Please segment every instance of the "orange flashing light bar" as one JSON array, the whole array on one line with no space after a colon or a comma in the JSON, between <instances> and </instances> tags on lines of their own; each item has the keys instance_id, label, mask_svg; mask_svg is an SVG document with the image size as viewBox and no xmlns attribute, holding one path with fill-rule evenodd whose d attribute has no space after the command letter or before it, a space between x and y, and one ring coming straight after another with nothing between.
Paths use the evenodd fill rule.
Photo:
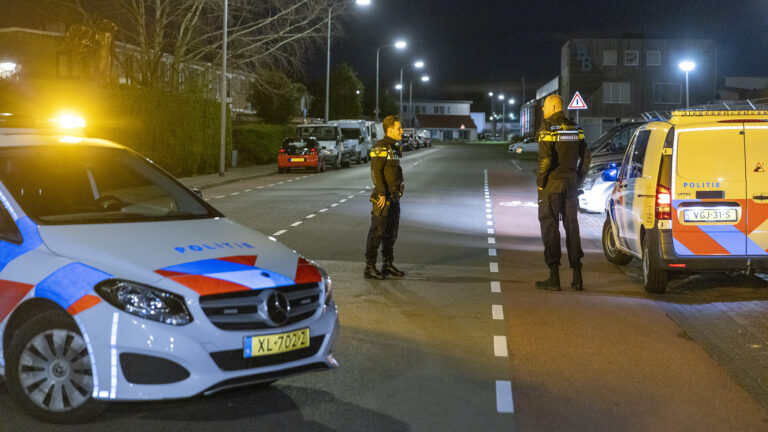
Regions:
<instances>
[{"instance_id":1,"label":"orange flashing light bar","mask_svg":"<svg viewBox=\"0 0 768 432\"><path fill-rule=\"evenodd\" d=\"M735 110L703 111L699 111L695 110L687 111L681 110L683 111L673 111L672 116L746 116L750 115L755 116L768 116L768 110Z\"/></svg>"}]
</instances>

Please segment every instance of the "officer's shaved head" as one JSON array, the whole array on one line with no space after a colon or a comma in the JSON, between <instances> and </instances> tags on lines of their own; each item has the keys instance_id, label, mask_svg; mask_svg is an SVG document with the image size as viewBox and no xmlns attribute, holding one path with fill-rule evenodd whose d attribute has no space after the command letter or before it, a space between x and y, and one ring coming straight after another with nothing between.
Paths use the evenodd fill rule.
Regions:
<instances>
[{"instance_id":1,"label":"officer's shaved head","mask_svg":"<svg viewBox=\"0 0 768 432\"><path fill-rule=\"evenodd\" d=\"M558 95L549 95L545 100L542 107L543 114L544 118L548 118L554 114L563 110L563 102L562 98Z\"/></svg>"},{"instance_id":2,"label":"officer's shaved head","mask_svg":"<svg viewBox=\"0 0 768 432\"><path fill-rule=\"evenodd\" d=\"M382 124L384 130L386 135L395 140L398 141L402 138L402 130L400 121L398 116L391 115L384 118Z\"/></svg>"}]
</instances>

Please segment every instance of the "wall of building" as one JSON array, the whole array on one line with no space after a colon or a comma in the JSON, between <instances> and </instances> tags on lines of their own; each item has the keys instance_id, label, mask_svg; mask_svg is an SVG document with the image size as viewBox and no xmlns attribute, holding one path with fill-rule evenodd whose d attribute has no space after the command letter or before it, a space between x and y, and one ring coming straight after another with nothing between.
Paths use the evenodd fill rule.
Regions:
<instances>
[{"instance_id":1,"label":"wall of building","mask_svg":"<svg viewBox=\"0 0 768 432\"><path fill-rule=\"evenodd\" d=\"M415 114L446 115L471 115L470 108L472 102L468 101L422 101L414 100L413 103ZM405 100L403 102L403 114L412 113L409 101Z\"/></svg>"},{"instance_id":2,"label":"wall of building","mask_svg":"<svg viewBox=\"0 0 768 432\"><path fill-rule=\"evenodd\" d=\"M623 119L639 117L640 113L652 111L667 111L685 106L685 73L678 68L681 61L690 59L696 63L696 69L689 73L690 105L701 104L716 98L717 44L711 40L629 39L575 39L566 43L561 50L561 70L560 93L567 104L576 91L580 92L590 109L581 112L582 117Z\"/></svg>"}]
</instances>

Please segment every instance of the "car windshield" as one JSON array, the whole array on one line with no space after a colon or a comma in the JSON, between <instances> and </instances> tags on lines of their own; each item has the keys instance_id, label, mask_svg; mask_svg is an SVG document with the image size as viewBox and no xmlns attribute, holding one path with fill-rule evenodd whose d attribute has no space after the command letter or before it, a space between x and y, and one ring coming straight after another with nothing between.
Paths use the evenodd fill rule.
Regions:
<instances>
[{"instance_id":1,"label":"car windshield","mask_svg":"<svg viewBox=\"0 0 768 432\"><path fill-rule=\"evenodd\" d=\"M126 149L90 146L36 146L21 148L6 148L0 150L0 179L27 215L38 223L44 225L115 223L193 219L216 217L221 215L184 187L145 159Z\"/></svg>"},{"instance_id":2,"label":"car windshield","mask_svg":"<svg viewBox=\"0 0 768 432\"><path fill-rule=\"evenodd\" d=\"M344 139L359 139L361 136L361 130L358 128L342 128L342 132Z\"/></svg>"},{"instance_id":3,"label":"car windshield","mask_svg":"<svg viewBox=\"0 0 768 432\"><path fill-rule=\"evenodd\" d=\"M304 137L314 137L319 140L336 140L336 127L330 126L317 126L315 127L302 127L298 128L298 135Z\"/></svg>"}]
</instances>

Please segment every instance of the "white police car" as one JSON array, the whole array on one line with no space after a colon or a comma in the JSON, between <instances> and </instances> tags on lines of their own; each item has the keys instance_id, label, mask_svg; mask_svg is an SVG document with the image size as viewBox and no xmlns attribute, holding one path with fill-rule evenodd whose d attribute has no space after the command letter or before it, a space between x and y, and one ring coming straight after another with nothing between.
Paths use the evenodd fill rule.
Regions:
<instances>
[{"instance_id":1,"label":"white police car","mask_svg":"<svg viewBox=\"0 0 768 432\"><path fill-rule=\"evenodd\" d=\"M154 164L127 148L107 141L36 130L9 128L11 116L0 118L0 370L14 399L33 415L50 422L78 422L99 412L107 402L183 398L248 384L270 382L290 374L337 366L331 352L339 327L329 276L322 270L274 240L230 220Z\"/></svg>"}]
</instances>

